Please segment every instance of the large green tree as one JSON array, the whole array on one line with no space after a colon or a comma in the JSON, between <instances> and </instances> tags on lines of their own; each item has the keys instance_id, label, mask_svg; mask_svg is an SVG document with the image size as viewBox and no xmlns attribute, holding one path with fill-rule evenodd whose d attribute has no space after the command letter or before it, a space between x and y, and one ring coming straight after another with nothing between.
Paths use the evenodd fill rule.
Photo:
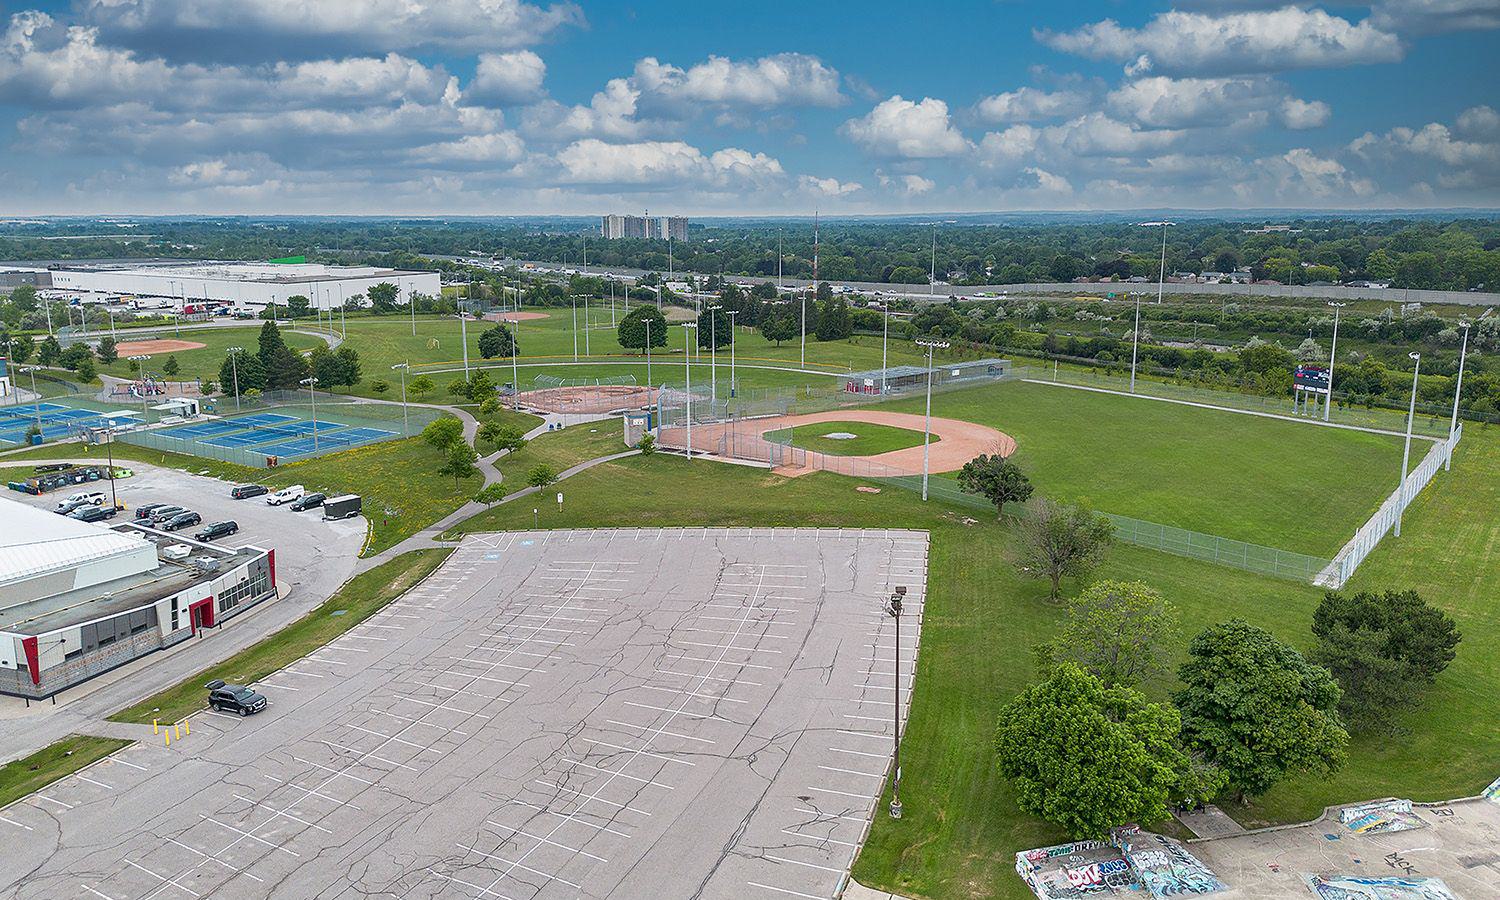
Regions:
<instances>
[{"instance_id":1,"label":"large green tree","mask_svg":"<svg viewBox=\"0 0 1500 900\"><path fill-rule=\"evenodd\" d=\"M219 371L219 382L225 393L233 396L237 389L241 395L252 389L265 390L265 371L258 355L243 351L239 353L226 355Z\"/></svg>"},{"instance_id":2,"label":"large green tree","mask_svg":"<svg viewBox=\"0 0 1500 900\"><path fill-rule=\"evenodd\" d=\"M397 285L386 282L381 282L369 288L366 292L371 303L372 311L378 314L388 313L394 310L399 292Z\"/></svg>"},{"instance_id":3,"label":"large green tree","mask_svg":"<svg viewBox=\"0 0 1500 900\"><path fill-rule=\"evenodd\" d=\"M774 343L779 347L784 342L798 336L798 323L795 312L784 306L775 306L761 318L759 325L759 331L765 339Z\"/></svg>"},{"instance_id":4,"label":"large green tree","mask_svg":"<svg viewBox=\"0 0 1500 900\"><path fill-rule=\"evenodd\" d=\"M668 329L666 320L661 311L651 305L642 305L634 308L619 323L617 327L618 341L623 348L642 352L646 350L648 331L651 348L666 348L668 341Z\"/></svg>"},{"instance_id":5,"label":"large green tree","mask_svg":"<svg viewBox=\"0 0 1500 900\"><path fill-rule=\"evenodd\" d=\"M1080 505L1062 504L1042 499L1022 522L1021 530L1022 540L1021 556L1018 565L1023 573L1038 578L1047 578L1051 584L1050 598L1055 601L1060 595L1062 578L1083 576L1097 566L1113 542L1113 525L1109 520Z\"/></svg>"},{"instance_id":6,"label":"large green tree","mask_svg":"<svg viewBox=\"0 0 1500 900\"><path fill-rule=\"evenodd\" d=\"M1330 774L1343 764L1349 737L1337 709L1341 691L1331 674L1267 632L1238 618L1205 629L1190 643L1188 660L1178 668L1183 687L1174 697L1183 718L1183 732L1186 745L1223 770L1240 799L1261 794L1289 773Z\"/></svg>"},{"instance_id":7,"label":"large green tree","mask_svg":"<svg viewBox=\"0 0 1500 900\"><path fill-rule=\"evenodd\" d=\"M1076 664L1099 678L1107 685L1135 686L1144 679L1166 672L1167 648L1175 634L1177 615L1175 608L1158 592L1142 582L1101 581L1092 585L1068 603L1062 627L1055 636L1037 647L1036 654L1044 670L1068 663Z\"/></svg>"},{"instance_id":8,"label":"large green tree","mask_svg":"<svg viewBox=\"0 0 1500 900\"><path fill-rule=\"evenodd\" d=\"M847 300L842 296L835 296L820 305L817 321L816 336L819 341L841 340L850 337L853 332L853 320Z\"/></svg>"},{"instance_id":9,"label":"large green tree","mask_svg":"<svg viewBox=\"0 0 1500 900\"><path fill-rule=\"evenodd\" d=\"M487 359L496 358L510 358L514 353L518 354L518 344L511 331L506 325L498 323L492 327L480 333L478 340L478 348L482 357Z\"/></svg>"},{"instance_id":10,"label":"large green tree","mask_svg":"<svg viewBox=\"0 0 1500 900\"><path fill-rule=\"evenodd\" d=\"M1020 808L1061 827L1074 838L1103 839L1111 828L1133 822L1152 822L1167 818L1167 802L1190 768L1188 757L1179 746L1180 717L1171 704L1147 702L1144 696L1129 688L1111 687L1074 665L1063 663L1049 677L1014 699L1000 712L995 741L1001 773L1012 781Z\"/></svg>"},{"instance_id":11,"label":"large green tree","mask_svg":"<svg viewBox=\"0 0 1500 900\"><path fill-rule=\"evenodd\" d=\"M958 482L963 492L981 495L995 505L998 515L1003 514L1004 504L1008 502L1024 503L1031 497L1034 487L1019 466L1012 460L997 454L983 454L964 464L959 473Z\"/></svg>"},{"instance_id":12,"label":"large green tree","mask_svg":"<svg viewBox=\"0 0 1500 900\"><path fill-rule=\"evenodd\" d=\"M118 352L116 339L109 336L105 336L98 341L97 354L100 361L106 364L111 364L118 360Z\"/></svg>"},{"instance_id":13,"label":"large green tree","mask_svg":"<svg viewBox=\"0 0 1500 900\"><path fill-rule=\"evenodd\" d=\"M284 338L281 333L278 325L273 321L267 321L261 328L257 339L258 355L263 369L269 371L275 358L281 350L288 349Z\"/></svg>"},{"instance_id":14,"label":"large green tree","mask_svg":"<svg viewBox=\"0 0 1500 900\"><path fill-rule=\"evenodd\" d=\"M711 311L706 304L700 312L697 321L697 334L698 346L703 349L728 349L732 336L731 319L727 314L730 310L726 307Z\"/></svg>"},{"instance_id":15,"label":"large green tree","mask_svg":"<svg viewBox=\"0 0 1500 900\"><path fill-rule=\"evenodd\" d=\"M1341 712L1363 725L1389 725L1391 710L1414 704L1454 658L1461 638L1454 621L1440 610L1426 603L1416 591L1347 593L1327 592L1314 614L1312 630L1318 641L1309 658L1330 670L1342 688Z\"/></svg>"}]
</instances>

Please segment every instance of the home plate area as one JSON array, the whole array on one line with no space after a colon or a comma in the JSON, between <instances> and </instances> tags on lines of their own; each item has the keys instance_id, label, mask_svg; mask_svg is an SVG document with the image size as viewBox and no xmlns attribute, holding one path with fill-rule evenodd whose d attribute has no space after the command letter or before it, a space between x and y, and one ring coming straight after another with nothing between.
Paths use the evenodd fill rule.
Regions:
<instances>
[{"instance_id":1,"label":"home plate area","mask_svg":"<svg viewBox=\"0 0 1500 900\"><path fill-rule=\"evenodd\" d=\"M190 735L168 747L137 745L122 752L102 788L71 777L6 810L0 829L31 828L0 859L0 895L19 898L98 897L119 900L189 897L458 898L833 898L841 889L878 801L892 753L893 717L907 711L923 613L928 541L923 531L670 528L473 535L426 581L338 640L257 684L273 705L252 718L198 716ZM885 604L897 585L905 588L899 646Z\"/></svg>"}]
</instances>

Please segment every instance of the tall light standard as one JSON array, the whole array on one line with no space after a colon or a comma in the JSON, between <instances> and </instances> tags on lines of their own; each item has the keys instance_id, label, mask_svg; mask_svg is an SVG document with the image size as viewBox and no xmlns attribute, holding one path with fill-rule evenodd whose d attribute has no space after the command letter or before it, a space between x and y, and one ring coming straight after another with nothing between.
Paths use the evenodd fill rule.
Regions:
<instances>
[{"instance_id":1,"label":"tall light standard","mask_svg":"<svg viewBox=\"0 0 1500 900\"><path fill-rule=\"evenodd\" d=\"M805 359L806 337L806 324L807 296L805 291L800 295L801 301L800 347L800 367L805 369L806 365Z\"/></svg>"},{"instance_id":2,"label":"tall light standard","mask_svg":"<svg viewBox=\"0 0 1500 900\"><path fill-rule=\"evenodd\" d=\"M1134 394L1135 390L1140 324L1140 294L1135 293L1135 306L1132 348L1132 356L1130 386L1130 392Z\"/></svg>"},{"instance_id":3,"label":"tall light standard","mask_svg":"<svg viewBox=\"0 0 1500 900\"><path fill-rule=\"evenodd\" d=\"M409 362L404 362L390 366L392 370L400 371L401 391L403 410L403 437L409 436L409 415L407 402L406 381L406 374L409 367Z\"/></svg>"},{"instance_id":4,"label":"tall light standard","mask_svg":"<svg viewBox=\"0 0 1500 900\"><path fill-rule=\"evenodd\" d=\"M236 406L236 413L240 412L240 393L237 376L237 356L246 351L241 347L232 347L228 348L232 367L232 375Z\"/></svg>"},{"instance_id":5,"label":"tall light standard","mask_svg":"<svg viewBox=\"0 0 1500 900\"><path fill-rule=\"evenodd\" d=\"M939 349L947 349L950 345L947 341L917 340L917 345L926 348L928 357L927 374L926 408L924 426L922 493L922 499L924 503L928 498L929 459L932 379L934 360L934 350Z\"/></svg>"},{"instance_id":6,"label":"tall light standard","mask_svg":"<svg viewBox=\"0 0 1500 900\"><path fill-rule=\"evenodd\" d=\"M717 398L716 379L716 353L717 345L716 312L723 307L719 304L712 304L707 307L711 317L711 400L716 402Z\"/></svg>"},{"instance_id":7,"label":"tall light standard","mask_svg":"<svg viewBox=\"0 0 1500 900\"><path fill-rule=\"evenodd\" d=\"M929 287L929 301L935 300L935 287L936 281L935 274L936 252L936 224L934 224L932 230L932 241L931 264Z\"/></svg>"},{"instance_id":8,"label":"tall light standard","mask_svg":"<svg viewBox=\"0 0 1500 900\"><path fill-rule=\"evenodd\" d=\"M1466 357L1467 344L1469 338L1471 323L1467 321L1461 321L1460 326L1464 331L1455 389L1453 408L1450 422L1449 447L1445 460L1445 470L1451 470L1452 442L1453 437L1457 430L1457 423ZM1489 316L1493 308L1483 312L1479 318L1480 321Z\"/></svg>"},{"instance_id":9,"label":"tall light standard","mask_svg":"<svg viewBox=\"0 0 1500 900\"><path fill-rule=\"evenodd\" d=\"M651 322L649 318L643 319L645 326L645 344L647 367L647 374L648 388L655 383L652 378L651 363L651 337L650 332Z\"/></svg>"},{"instance_id":10,"label":"tall light standard","mask_svg":"<svg viewBox=\"0 0 1500 900\"><path fill-rule=\"evenodd\" d=\"M42 427L40 417L40 396L36 384L35 375L37 368L36 366L30 366L21 370L30 375L33 392L34 412L34 421L39 433Z\"/></svg>"},{"instance_id":11,"label":"tall light standard","mask_svg":"<svg viewBox=\"0 0 1500 900\"><path fill-rule=\"evenodd\" d=\"M892 798L889 809L890 818L897 819L902 818L903 808L899 796L901 773L900 759L901 715L901 704L902 696L899 665L900 657L900 625L903 599L906 593L906 586L896 586L884 611L895 620L894 674L895 678L895 705L893 713L893 757Z\"/></svg>"},{"instance_id":12,"label":"tall light standard","mask_svg":"<svg viewBox=\"0 0 1500 900\"><path fill-rule=\"evenodd\" d=\"M1414 362L1414 369L1408 418L1403 455L1403 461L1398 484L1398 500L1394 532L1397 537L1401 536L1402 516L1407 501L1406 488L1410 449L1415 413L1415 405L1420 367L1420 352L1412 352L1408 355Z\"/></svg>"},{"instance_id":13,"label":"tall light standard","mask_svg":"<svg viewBox=\"0 0 1500 900\"><path fill-rule=\"evenodd\" d=\"M320 379L314 376L300 381L300 383L308 387L311 406L311 410L313 429L314 448L315 452L319 449L318 424L316 417L315 392L314 388Z\"/></svg>"},{"instance_id":14,"label":"tall light standard","mask_svg":"<svg viewBox=\"0 0 1500 900\"><path fill-rule=\"evenodd\" d=\"M408 290L408 303L411 315L411 326L413 338L416 336L415 317L415 312L416 300L414 291Z\"/></svg>"},{"instance_id":15,"label":"tall light standard","mask_svg":"<svg viewBox=\"0 0 1500 900\"><path fill-rule=\"evenodd\" d=\"M692 454L692 402L693 396L691 392L691 359L689 351L698 326L696 322L683 323L685 338L685 354L684 361L686 377L686 387L687 399L686 403L687 419L687 457L690 461Z\"/></svg>"},{"instance_id":16,"label":"tall light standard","mask_svg":"<svg viewBox=\"0 0 1500 900\"><path fill-rule=\"evenodd\" d=\"M572 309L572 332L573 354L573 362L578 363L578 341L577 318L577 301L576 294L570 297Z\"/></svg>"},{"instance_id":17,"label":"tall light standard","mask_svg":"<svg viewBox=\"0 0 1500 900\"><path fill-rule=\"evenodd\" d=\"M884 396L887 392L888 349L889 301L888 297L881 297L883 325L881 395Z\"/></svg>"},{"instance_id":18,"label":"tall light standard","mask_svg":"<svg viewBox=\"0 0 1500 900\"><path fill-rule=\"evenodd\" d=\"M1333 399L1333 380L1336 361L1337 340L1340 311L1348 303L1330 300L1326 303L1335 310L1335 318L1333 328L1332 344L1330 353L1328 393L1324 402L1324 413L1323 418L1325 422L1329 421L1331 407Z\"/></svg>"},{"instance_id":19,"label":"tall light standard","mask_svg":"<svg viewBox=\"0 0 1500 900\"><path fill-rule=\"evenodd\" d=\"M461 342L463 350L463 361L466 381L470 378L469 359L469 353L466 334L466 325L467 315L462 302L460 302L458 315L461 325Z\"/></svg>"},{"instance_id":20,"label":"tall light standard","mask_svg":"<svg viewBox=\"0 0 1500 900\"><path fill-rule=\"evenodd\" d=\"M730 398L732 399L737 396L736 373L736 369L735 365L736 355L735 347L736 343L736 323L735 319L740 311L730 311L726 313L729 316L731 324L731 361L730 384Z\"/></svg>"},{"instance_id":21,"label":"tall light standard","mask_svg":"<svg viewBox=\"0 0 1500 900\"><path fill-rule=\"evenodd\" d=\"M519 318L511 337L513 377L512 388L514 407L518 412L520 408L519 397L518 355L519 351Z\"/></svg>"},{"instance_id":22,"label":"tall light standard","mask_svg":"<svg viewBox=\"0 0 1500 900\"><path fill-rule=\"evenodd\" d=\"M1160 265L1159 282L1158 305L1162 304L1162 297L1164 290L1165 258L1167 237L1167 229L1175 226L1176 222L1163 221L1159 222L1152 222L1140 223L1141 227L1158 227L1162 228L1161 260Z\"/></svg>"},{"instance_id":23,"label":"tall light standard","mask_svg":"<svg viewBox=\"0 0 1500 900\"><path fill-rule=\"evenodd\" d=\"M583 298L584 306L584 334L585 348L584 353L585 357L591 357L590 338L589 295L585 294Z\"/></svg>"}]
</instances>

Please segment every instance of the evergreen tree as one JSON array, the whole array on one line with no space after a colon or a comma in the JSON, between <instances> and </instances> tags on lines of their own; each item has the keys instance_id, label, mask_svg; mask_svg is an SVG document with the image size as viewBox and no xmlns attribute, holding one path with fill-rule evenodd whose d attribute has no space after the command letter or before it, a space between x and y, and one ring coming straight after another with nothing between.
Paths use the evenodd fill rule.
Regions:
<instances>
[{"instance_id":1,"label":"evergreen tree","mask_svg":"<svg viewBox=\"0 0 1500 900\"><path fill-rule=\"evenodd\" d=\"M272 369L272 362L277 355L279 350L286 350L287 346L276 323L268 320L262 327L258 339L258 355L263 368L268 372Z\"/></svg>"}]
</instances>

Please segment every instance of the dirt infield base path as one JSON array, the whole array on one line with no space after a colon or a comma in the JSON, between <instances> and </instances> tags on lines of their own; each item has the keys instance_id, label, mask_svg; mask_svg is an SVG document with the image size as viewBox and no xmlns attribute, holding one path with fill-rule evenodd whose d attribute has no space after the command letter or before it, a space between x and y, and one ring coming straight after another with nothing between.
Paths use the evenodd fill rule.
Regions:
<instances>
[{"instance_id":1,"label":"dirt infield base path","mask_svg":"<svg viewBox=\"0 0 1500 900\"><path fill-rule=\"evenodd\" d=\"M171 339L154 339L148 340L129 341L118 343L117 351L121 356L138 355L148 355L177 352L205 348L205 343L192 341Z\"/></svg>"},{"instance_id":2,"label":"dirt infield base path","mask_svg":"<svg viewBox=\"0 0 1500 900\"><path fill-rule=\"evenodd\" d=\"M826 412L741 420L732 424L698 425L694 427L693 444L695 451L714 453L727 444L726 435L733 439L737 450L747 451L752 459L768 443L763 436L768 432L828 422L863 422L923 432L924 415L862 409L845 409ZM932 433L941 439L929 445L929 472L953 472L978 455L997 453L1008 458L1018 446L1013 438L993 428L961 420L935 417L931 419ZM779 465L772 470L778 474L794 477L821 470L877 475L916 475L922 472L923 446L917 446L864 457L832 457L812 451L798 452L806 462L802 465ZM673 438L681 438L682 427L672 426Z\"/></svg>"},{"instance_id":3,"label":"dirt infield base path","mask_svg":"<svg viewBox=\"0 0 1500 900\"><path fill-rule=\"evenodd\" d=\"M546 313L527 311L517 312L512 311L508 312L493 312L485 314L483 318L488 321L507 322L529 321L550 318L550 314Z\"/></svg>"}]
</instances>

